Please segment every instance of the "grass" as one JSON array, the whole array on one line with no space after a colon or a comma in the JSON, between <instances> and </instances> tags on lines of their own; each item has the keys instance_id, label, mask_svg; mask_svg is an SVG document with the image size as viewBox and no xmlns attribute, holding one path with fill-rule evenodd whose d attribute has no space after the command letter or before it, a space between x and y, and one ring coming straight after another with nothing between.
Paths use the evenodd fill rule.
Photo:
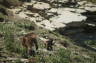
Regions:
<instances>
[{"instance_id":1,"label":"grass","mask_svg":"<svg viewBox=\"0 0 96 63\"><path fill-rule=\"evenodd\" d=\"M13 63L24 63L19 59L18 59Z\"/></svg>"},{"instance_id":2,"label":"grass","mask_svg":"<svg viewBox=\"0 0 96 63\"><path fill-rule=\"evenodd\" d=\"M0 11L1 9L0 14L0 18L4 18L5 20L6 16L7 15L3 15L6 14L6 7L4 7L4 6L0 4ZM2 10L3 10L3 11L2 12Z\"/></svg>"},{"instance_id":3,"label":"grass","mask_svg":"<svg viewBox=\"0 0 96 63\"><path fill-rule=\"evenodd\" d=\"M39 54L36 55L36 59L38 60L37 63L41 63L39 62L44 63L44 62L49 63L96 63L96 52L88 50L86 51L82 50L85 48L74 45L72 40L61 35L58 32L54 31L54 32L46 30L46 29L41 28L37 26L36 25L34 22L32 22L25 20L14 21L16 20L12 21L11 21L4 23L0 23L0 31L4 36L4 43L6 50L10 52L10 54L15 53L14 55L13 58L14 57L19 57L17 56L15 54L18 54L19 56L20 57L25 58L27 58L28 57L26 53L26 49L22 47L20 39L24 34L24 33L33 32L37 33L40 37L45 35L46 36L51 36L53 38L58 40L58 42L65 41L68 43L69 43L73 44L69 46L72 46L65 49L61 49L57 50L52 54L51 55L48 51L47 53L42 51L39 51ZM86 44L88 44L93 47L94 46L95 48L96 44L95 43L96 41L92 41L88 40L87 42L86 40ZM43 49L44 47L43 43L38 37L39 47L39 48ZM19 59L14 62L15 63L22 63ZM4 18L2 17L5 17L1 12L0 17ZM56 46L53 48L57 49ZM75 50L75 46L77 47ZM78 54L76 53L79 52Z\"/></svg>"},{"instance_id":4,"label":"grass","mask_svg":"<svg viewBox=\"0 0 96 63\"><path fill-rule=\"evenodd\" d=\"M85 43L86 44L92 47L96 48L96 40L86 40Z\"/></svg>"},{"instance_id":5,"label":"grass","mask_svg":"<svg viewBox=\"0 0 96 63\"><path fill-rule=\"evenodd\" d=\"M86 0L93 3L96 3L96 0Z\"/></svg>"},{"instance_id":6,"label":"grass","mask_svg":"<svg viewBox=\"0 0 96 63\"><path fill-rule=\"evenodd\" d=\"M43 29L41 29L37 27L36 26L35 30L29 30L24 27L27 26L31 26L29 25L34 26L35 26L35 24L29 21L25 21L21 20L23 21L12 21L5 23L0 23L0 33L1 31L4 35L4 41L6 48L6 50L10 51L11 54L13 52L20 55L21 57L26 58L28 57L26 53L26 49L22 47L21 43L20 42L20 37L24 35L23 32L21 34L22 29L23 31L24 29L25 33L32 32L36 32L36 33L40 35L38 36L43 36L43 34L46 35L46 34L53 37L54 38L60 39L57 41L63 41L61 40L66 41L69 43L72 43L71 40L67 39L69 38L63 37L59 34L56 32L51 32L50 34L50 31ZM70 63L72 61L73 61L72 63L78 63L76 62L81 63L85 63L89 62L90 63L94 63L95 61L96 56L95 53L91 52L88 51L87 53L90 58L85 58L84 55L83 57L81 53L81 55L71 54L73 53L71 52L76 51L78 50L74 49L74 47L75 46L69 45L72 47L73 47L74 51L71 50L72 48L65 49L60 49L56 52L53 54L49 54L48 52L46 53L42 51L39 51L39 53L36 57L38 60L38 62L42 62L45 63L43 62L52 63ZM39 48L44 48L43 42L39 39L38 40L39 44ZM83 51L79 50L81 51L79 52L85 52ZM83 48L77 47L81 49ZM56 50L56 47L55 48Z\"/></svg>"},{"instance_id":7,"label":"grass","mask_svg":"<svg viewBox=\"0 0 96 63\"><path fill-rule=\"evenodd\" d=\"M17 54L17 53L22 57L26 58L27 57L26 50L27 49L24 49L21 45L20 40L18 40L22 35L23 37L23 33L19 33L23 30L27 33L28 32L34 32L32 31L37 32L39 32L36 34L42 35L42 33L45 33L46 36L46 34L51 35L53 34L48 33L50 32L48 31L43 29L39 29L37 28L34 30L29 30L25 28L25 26L29 26L32 25L36 27L34 24L34 23L27 21L21 21L23 22L19 21L13 21L15 22L12 21L5 23L0 23L0 33L1 31L4 35L4 41L6 50L8 50L11 54L13 52ZM38 54L37 56L39 60L37 61L42 62L44 61L49 62L47 61L52 62L53 60L53 63L55 62L57 58L59 58L61 59L57 61L60 62L60 60L61 60L63 56L62 57L62 53L65 53L64 57L65 57L61 62L66 60L66 62L69 63L67 61L69 61L65 59L67 59L67 55L70 55L66 53L68 52L62 52L61 50L61 53L59 52L55 54L59 54L55 57L55 55L53 55L53 57L49 55L51 54L45 53L46 54L44 55L43 56L44 52L41 51L40 55L40 57ZM38 42L39 40L39 46L40 48L44 48L43 43L42 45L42 40L41 43L39 39ZM45 56L48 55L50 57ZM53 35L54 36L54 33Z\"/></svg>"},{"instance_id":8,"label":"grass","mask_svg":"<svg viewBox=\"0 0 96 63\"><path fill-rule=\"evenodd\" d=\"M0 3L6 7L9 8L12 6L17 6L21 5L21 2L18 0L1 0Z\"/></svg>"},{"instance_id":9,"label":"grass","mask_svg":"<svg viewBox=\"0 0 96 63\"><path fill-rule=\"evenodd\" d=\"M80 0L82 1L86 1L94 3L96 3L96 0Z\"/></svg>"}]
</instances>

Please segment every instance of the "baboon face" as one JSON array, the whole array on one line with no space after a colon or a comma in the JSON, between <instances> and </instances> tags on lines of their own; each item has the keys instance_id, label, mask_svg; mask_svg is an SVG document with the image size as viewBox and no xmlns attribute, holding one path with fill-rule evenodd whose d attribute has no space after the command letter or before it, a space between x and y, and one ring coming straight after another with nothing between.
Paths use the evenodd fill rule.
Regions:
<instances>
[{"instance_id":1,"label":"baboon face","mask_svg":"<svg viewBox=\"0 0 96 63\"><path fill-rule=\"evenodd\" d=\"M31 34L31 38L36 38L37 37L36 34Z\"/></svg>"}]
</instances>

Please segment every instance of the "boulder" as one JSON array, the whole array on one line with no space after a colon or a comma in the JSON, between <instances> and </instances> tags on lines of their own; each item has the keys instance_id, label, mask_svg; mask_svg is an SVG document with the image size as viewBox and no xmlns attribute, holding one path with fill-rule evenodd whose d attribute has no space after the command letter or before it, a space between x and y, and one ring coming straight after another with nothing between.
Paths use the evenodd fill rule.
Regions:
<instances>
[{"instance_id":1,"label":"boulder","mask_svg":"<svg viewBox=\"0 0 96 63\"><path fill-rule=\"evenodd\" d=\"M96 32L96 11L92 12L93 11L88 11L81 14L87 16L86 22L83 24L83 28L85 32L90 33Z\"/></svg>"},{"instance_id":2,"label":"boulder","mask_svg":"<svg viewBox=\"0 0 96 63\"><path fill-rule=\"evenodd\" d=\"M31 5L27 5L27 10L30 10L34 12L37 12L41 10L45 10L51 8L49 4L41 2L37 2L37 3Z\"/></svg>"},{"instance_id":3,"label":"boulder","mask_svg":"<svg viewBox=\"0 0 96 63\"><path fill-rule=\"evenodd\" d=\"M6 11L9 17L14 17L14 15L13 11L9 10Z\"/></svg>"},{"instance_id":4,"label":"boulder","mask_svg":"<svg viewBox=\"0 0 96 63\"><path fill-rule=\"evenodd\" d=\"M27 10L29 10L33 12L33 13L37 13L41 10L35 8L34 9L32 5L28 5L27 8Z\"/></svg>"},{"instance_id":5,"label":"boulder","mask_svg":"<svg viewBox=\"0 0 96 63\"><path fill-rule=\"evenodd\" d=\"M33 8L41 10L43 10L51 8L51 7L48 3L38 2L37 3L33 5Z\"/></svg>"},{"instance_id":6,"label":"boulder","mask_svg":"<svg viewBox=\"0 0 96 63\"><path fill-rule=\"evenodd\" d=\"M96 23L85 23L83 26L84 31L87 33L91 33L96 32Z\"/></svg>"}]
</instances>

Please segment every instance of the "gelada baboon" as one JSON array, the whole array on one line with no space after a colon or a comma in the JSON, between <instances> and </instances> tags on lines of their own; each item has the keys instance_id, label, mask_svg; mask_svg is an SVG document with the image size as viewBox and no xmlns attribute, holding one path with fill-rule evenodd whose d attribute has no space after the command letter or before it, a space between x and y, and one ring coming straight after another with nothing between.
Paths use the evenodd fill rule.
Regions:
<instances>
[{"instance_id":1,"label":"gelada baboon","mask_svg":"<svg viewBox=\"0 0 96 63\"><path fill-rule=\"evenodd\" d=\"M35 50L33 49L35 45L36 50L38 50L37 38L36 40L37 36L35 33L29 33L27 34L26 35L22 37L22 42L23 48L24 46L27 50L28 55L33 56L35 56Z\"/></svg>"},{"instance_id":2,"label":"gelada baboon","mask_svg":"<svg viewBox=\"0 0 96 63\"><path fill-rule=\"evenodd\" d=\"M53 39L51 38L47 38L49 37L45 38L48 39L44 42L47 49L47 50L52 51L53 49L53 44L54 46Z\"/></svg>"}]
</instances>

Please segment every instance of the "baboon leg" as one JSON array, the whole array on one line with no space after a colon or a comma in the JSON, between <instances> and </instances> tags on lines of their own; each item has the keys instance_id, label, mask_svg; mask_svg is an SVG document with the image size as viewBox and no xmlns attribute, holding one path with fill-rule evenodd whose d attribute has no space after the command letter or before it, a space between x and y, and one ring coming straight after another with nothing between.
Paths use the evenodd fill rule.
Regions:
<instances>
[{"instance_id":1,"label":"baboon leg","mask_svg":"<svg viewBox=\"0 0 96 63\"><path fill-rule=\"evenodd\" d=\"M33 50L31 50L31 56L33 56L33 58L36 54L37 53Z\"/></svg>"},{"instance_id":2,"label":"baboon leg","mask_svg":"<svg viewBox=\"0 0 96 63\"><path fill-rule=\"evenodd\" d=\"M53 49L53 47L51 46L47 46L47 50L52 51Z\"/></svg>"},{"instance_id":3,"label":"baboon leg","mask_svg":"<svg viewBox=\"0 0 96 63\"><path fill-rule=\"evenodd\" d=\"M53 47L51 45L50 48L51 52L53 49Z\"/></svg>"},{"instance_id":4,"label":"baboon leg","mask_svg":"<svg viewBox=\"0 0 96 63\"><path fill-rule=\"evenodd\" d=\"M50 50L50 48L47 44L47 50Z\"/></svg>"},{"instance_id":5,"label":"baboon leg","mask_svg":"<svg viewBox=\"0 0 96 63\"><path fill-rule=\"evenodd\" d=\"M29 48L28 48L27 52L30 57L31 55L31 51L30 53L31 49Z\"/></svg>"},{"instance_id":6,"label":"baboon leg","mask_svg":"<svg viewBox=\"0 0 96 63\"><path fill-rule=\"evenodd\" d=\"M38 46L37 39L34 39L34 43L36 48L36 50L38 50Z\"/></svg>"},{"instance_id":7,"label":"baboon leg","mask_svg":"<svg viewBox=\"0 0 96 63\"><path fill-rule=\"evenodd\" d=\"M28 55L30 56L34 56L33 57L37 54L35 52L31 47L28 51Z\"/></svg>"},{"instance_id":8,"label":"baboon leg","mask_svg":"<svg viewBox=\"0 0 96 63\"><path fill-rule=\"evenodd\" d=\"M46 42L44 45L45 49L47 46Z\"/></svg>"}]
</instances>

